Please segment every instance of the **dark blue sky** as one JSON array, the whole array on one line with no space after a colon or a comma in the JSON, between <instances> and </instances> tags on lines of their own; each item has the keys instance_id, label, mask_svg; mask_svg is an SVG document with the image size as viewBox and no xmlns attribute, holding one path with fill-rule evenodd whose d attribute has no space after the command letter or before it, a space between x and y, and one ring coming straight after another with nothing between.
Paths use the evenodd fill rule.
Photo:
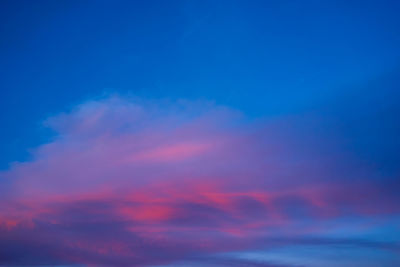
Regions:
<instances>
[{"instance_id":1,"label":"dark blue sky","mask_svg":"<svg viewBox=\"0 0 400 267\"><path fill-rule=\"evenodd\" d=\"M312 108L356 88L362 87L369 82L397 72L400 53L398 1L155 1L12 1L2 0L0 10L1 41L0 46L0 104L1 144L0 167L5 168L8 162L23 159L27 147L35 146L47 138L39 124L45 118L85 99L98 96L106 91L129 92L139 96L154 98L160 97L206 99L237 108L251 115L277 114Z\"/></svg>"}]
</instances>

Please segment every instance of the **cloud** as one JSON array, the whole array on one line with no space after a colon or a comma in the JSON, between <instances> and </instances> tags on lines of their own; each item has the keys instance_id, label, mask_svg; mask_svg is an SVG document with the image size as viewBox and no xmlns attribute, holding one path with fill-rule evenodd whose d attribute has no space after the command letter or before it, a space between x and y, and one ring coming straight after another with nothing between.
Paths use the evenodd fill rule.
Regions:
<instances>
[{"instance_id":1,"label":"cloud","mask_svg":"<svg viewBox=\"0 0 400 267\"><path fill-rule=\"evenodd\" d=\"M321 153L322 138L313 138L289 118L272 121L251 121L239 112L209 103L181 101L141 100L113 95L107 98L83 103L69 112L50 117L44 123L55 132L54 140L35 149L32 160L15 164L0 176L8 186L8 193L3 196L0 205L0 262L10 265L29 264L57 264L122 265L131 264L140 266L175 263L200 257L206 263L217 254L265 247L271 244L267 238L278 234L283 237L323 233L322 223L348 217L361 218L398 214L398 197L390 190L387 183L381 184L367 177L363 180L342 178L342 173L359 173L332 154ZM336 172L330 172L338 164L344 168ZM253 266L272 266L268 262ZM314 149L303 149L309 145ZM287 241L283 245L297 242ZM231 259L219 259L226 262Z\"/></svg>"}]
</instances>

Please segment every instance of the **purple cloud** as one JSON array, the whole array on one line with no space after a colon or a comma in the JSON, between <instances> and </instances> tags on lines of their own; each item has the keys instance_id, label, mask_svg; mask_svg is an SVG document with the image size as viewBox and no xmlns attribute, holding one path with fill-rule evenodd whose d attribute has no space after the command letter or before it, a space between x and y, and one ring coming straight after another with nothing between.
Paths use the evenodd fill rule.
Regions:
<instances>
[{"instance_id":1,"label":"purple cloud","mask_svg":"<svg viewBox=\"0 0 400 267\"><path fill-rule=\"evenodd\" d=\"M283 246L296 243L292 238L280 243L272 242L269 238L278 234L286 238L290 236L324 235L324 223L344 218L365 218L398 214L399 197L390 188L390 183L380 183L368 176L363 168L351 166L347 160L353 156L343 152L329 134L316 134L303 124L308 120L286 117L273 120L249 120L239 112L209 103L181 101L146 101L125 97L115 96L83 103L69 112L48 118L44 124L56 132L52 141L35 149L31 161L14 163L8 171L1 173L2 178L8 185L8 193L3 195L0 205L0 261L9 265L36 264L139 265L171 264L200 257L206 264L218 254L274 246ZM231 266L232 259L217 258L221 265ZM276 266L266 262L255 266ZM310 124L319 123L309 119Z\"/></svg>"}]
</instances>

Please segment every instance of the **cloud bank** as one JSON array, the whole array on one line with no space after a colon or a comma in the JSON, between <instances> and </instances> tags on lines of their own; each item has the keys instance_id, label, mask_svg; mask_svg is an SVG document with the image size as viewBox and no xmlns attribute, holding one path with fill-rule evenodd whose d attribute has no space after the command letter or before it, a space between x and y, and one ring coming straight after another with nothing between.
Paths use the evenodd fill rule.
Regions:
<instances>
[{"instance_id":1,"label":"cloud bank","mask_svg":"<svg viewBox=\"0 0 400 267\"><path fill-rule=\"evenodd\" d=\"M332 134L319 132L319 122L309 118L281 117L270 119L250 120L240 112L211 103L183 101L141 100L117 95L86 102L65 113L48 118L44 124L55 132L53 140L36 148L30 161L13 163L9 170L0 174L3 191L0 204L0 262L9 265L55 265L156 266L177 265L183 262L200 262L202 266L285 266L279 261L240 259L231 255L244 251L286 247L300 244L321 246L342 244L376 248L398 253L398 243L367 242L341 235L337 238L329 233L347 229L349 220L361 221L366 229L374 227L386 219L399 213L399 198L394 189L397 185L391 180L381 182L370 174L369 167L355 164L354 155L341 148Z\"/></svg>"}]
</instances>

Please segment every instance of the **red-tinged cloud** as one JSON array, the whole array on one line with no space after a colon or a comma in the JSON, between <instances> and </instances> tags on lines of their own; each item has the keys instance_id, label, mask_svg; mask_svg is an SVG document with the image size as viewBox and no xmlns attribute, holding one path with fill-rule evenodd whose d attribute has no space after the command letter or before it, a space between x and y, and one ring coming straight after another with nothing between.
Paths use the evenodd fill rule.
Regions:
<instances>
[{"instance_id":1,"label":"red-tinged cloud","mask_svg":"<svg viewBox=\"0 0 400 267\"><path fill-rule=\"evenodd\" d=\"M314 138L301 131L306 129L291 124L292 117L271 121L251 122L238 112L208 103L143 101L118 96L81 104L70 112L49 118L45 124L56 132L54 140L35 149L31 161L16 163L1 175L7 186L7 192L1 197L0 210L0 263L11 265L72 264L138 266L166 264L199 258L204 262L220 253L262 248L272 244L281 246L291 244L293 240L274 243L268 242L269 237L278 234L284 237L296 235L321 234L318 226L322 223L348 217L357 218L392 215L399 213L398 200L389 183L380 183L365 175L365 169L348 165L349 156L334 145L330 148L323 138Z\"/></svg>"}]
</instances>

